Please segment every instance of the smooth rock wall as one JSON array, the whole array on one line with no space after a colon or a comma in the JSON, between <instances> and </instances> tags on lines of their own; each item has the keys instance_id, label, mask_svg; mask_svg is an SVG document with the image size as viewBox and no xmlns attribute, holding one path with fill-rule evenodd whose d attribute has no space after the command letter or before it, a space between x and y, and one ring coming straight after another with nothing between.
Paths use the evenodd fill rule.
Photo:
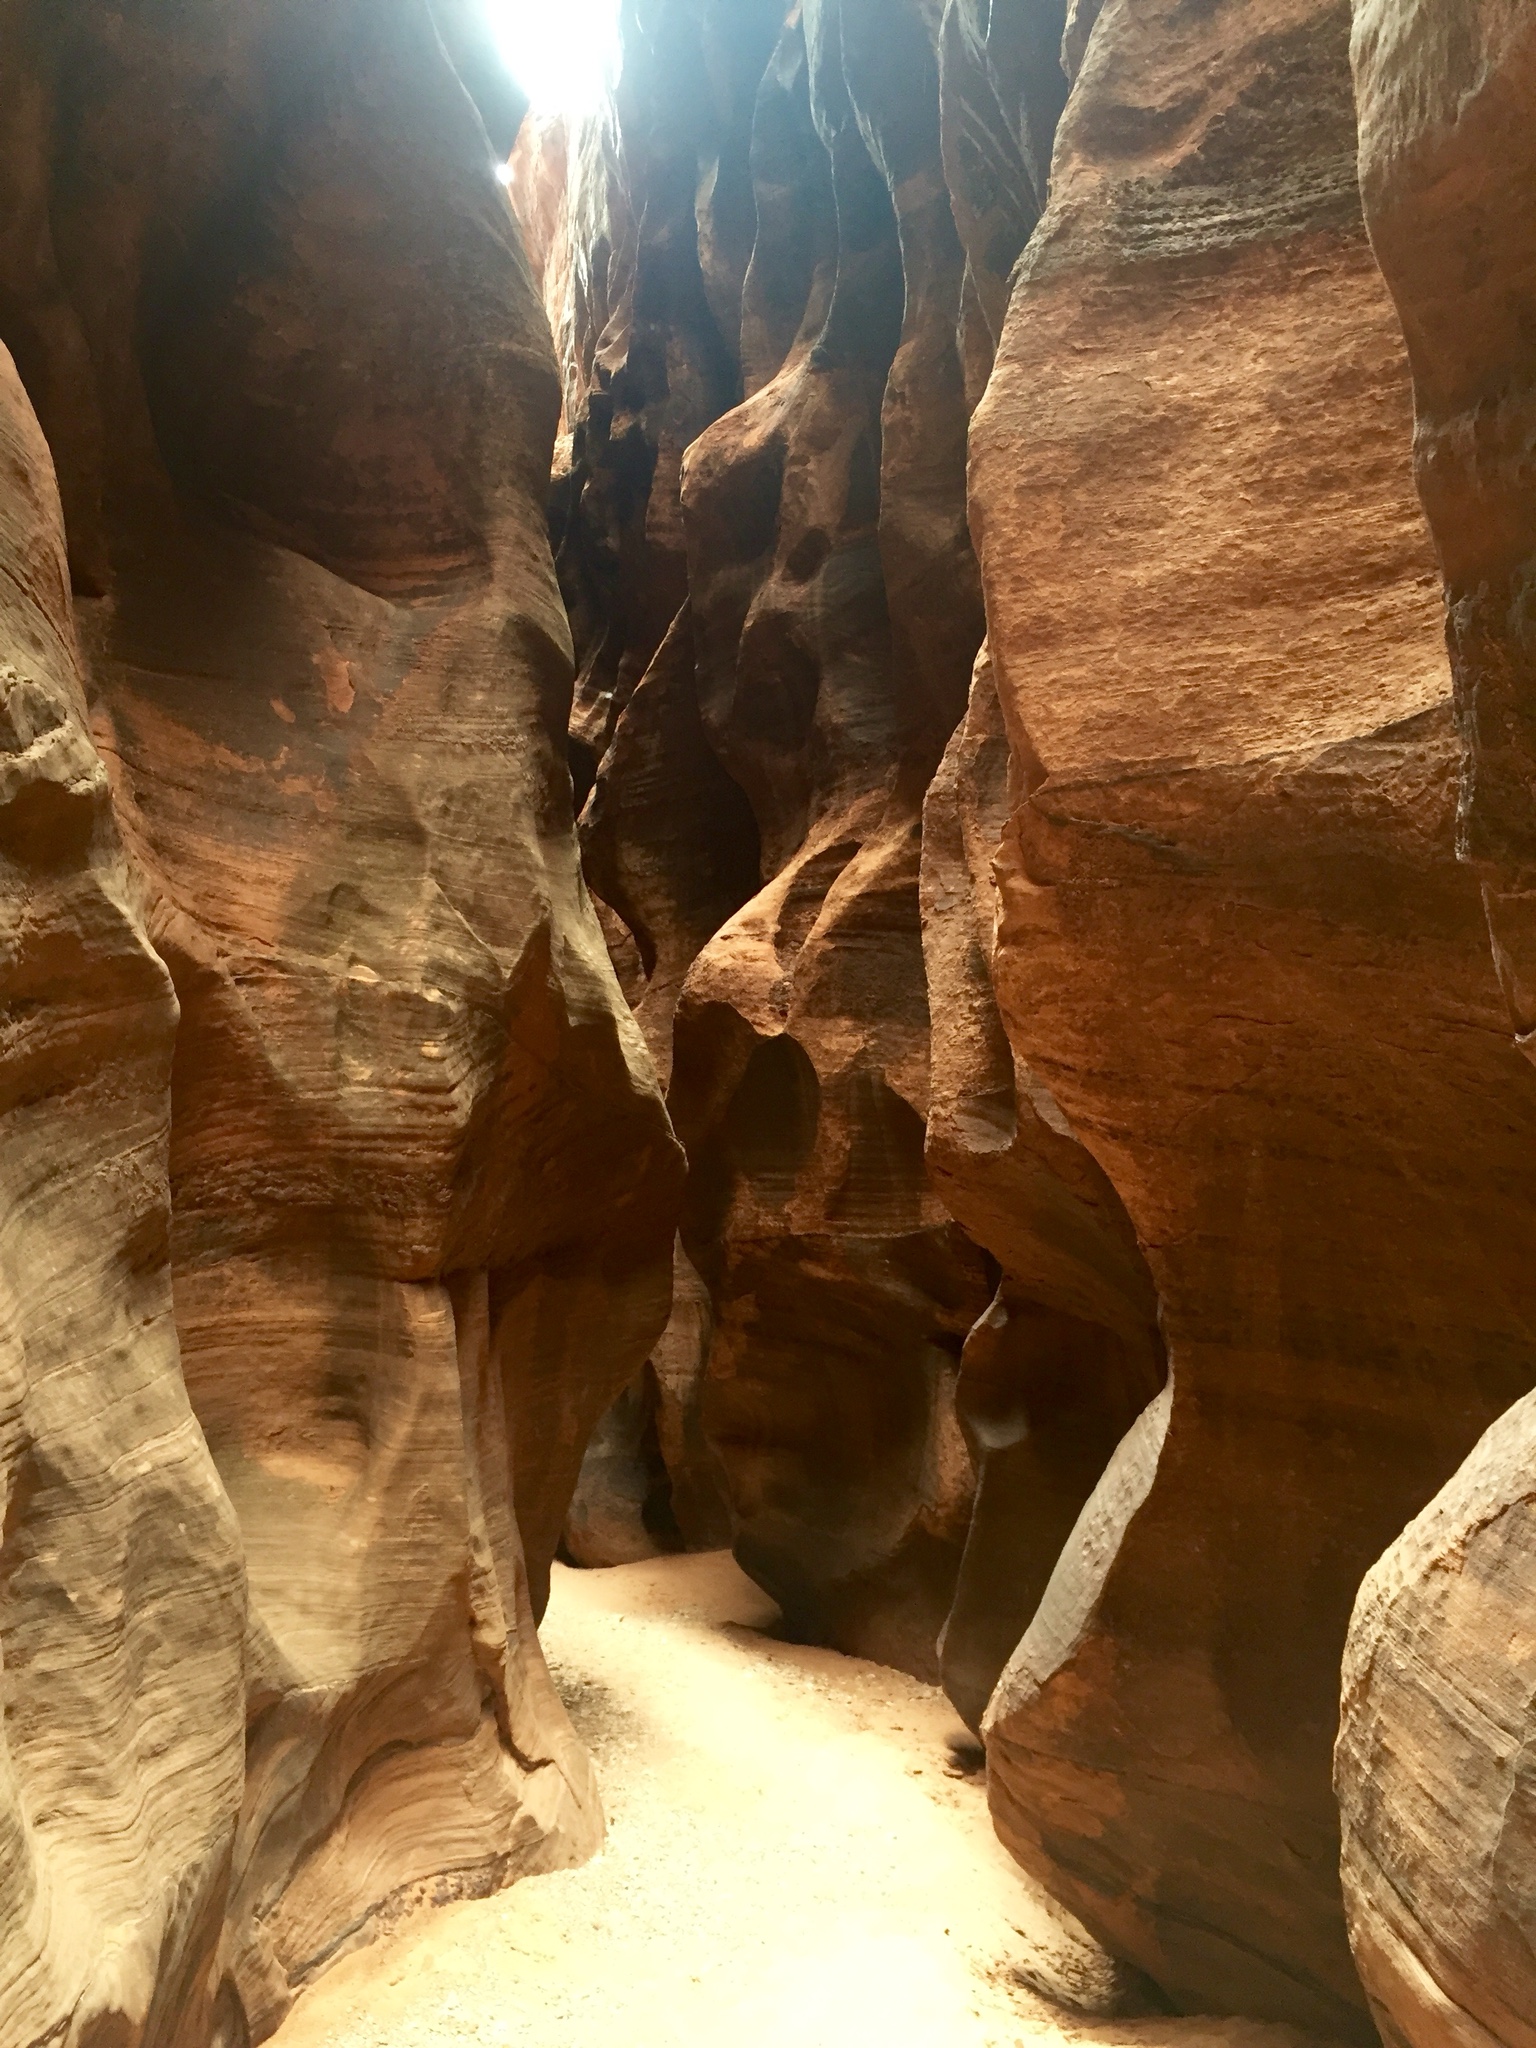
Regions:
<instances>
[{"instance_id":1,"label":"smooth rock wall","mask_svg":"<svg viewBox=\"0 0 1536 2048\"><path fill-rule=\"evenodd\" d=\"M1242 2011L1367 2041L1371 2026L1345 1939L1330 1769L1346 1623L1363 1572L1534 1374L1529 1219L1536 1190L1536 1094L1507 1034L1474 878L1454 857L1458 746L1442 643L1439 581L1410 482L1411 402L1402 338L1360 218L1346 8L1313 0L1240 0L1214 9L1104 0L1057 135L1049 204L1019 270L993 376L973 426L971 499L999 700L1022 785L1001 845L994 980L1009 1041L1123 1200L1156 1287L1171 1384L1130 1433L1089 1504L988 1710L993 1809L1006 1842L1098 1935L1184 2007Z\"/></svg>"}]
</instances>

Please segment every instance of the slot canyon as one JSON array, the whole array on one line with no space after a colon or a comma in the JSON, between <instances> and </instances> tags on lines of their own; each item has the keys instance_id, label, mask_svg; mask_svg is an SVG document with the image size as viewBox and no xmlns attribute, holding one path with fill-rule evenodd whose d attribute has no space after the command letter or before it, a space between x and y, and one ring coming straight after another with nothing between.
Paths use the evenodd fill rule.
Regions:
<instances>
[{"instance_id":1,"label":"slot canyon","mask_svg":"<svg viewBox=\"0 0 1536 2048\"><path fill-rule=\"evenodd\" d=\"M541 101L486 0L0 0L0 2048L1372 2048L1536 2048L1536 14L1527 0L622 0L587 103ZM604 6L515 4L558 40L596 36Z\"/></svg>"}]
</instances>

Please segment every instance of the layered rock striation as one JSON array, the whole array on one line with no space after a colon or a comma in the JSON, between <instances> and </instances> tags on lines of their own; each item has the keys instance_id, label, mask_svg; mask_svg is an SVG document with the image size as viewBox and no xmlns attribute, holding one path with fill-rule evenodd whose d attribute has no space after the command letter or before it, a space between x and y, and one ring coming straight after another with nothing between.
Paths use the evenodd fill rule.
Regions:
<instances>
[{"instance_id":1,"label":"layered rock striation","mask_svg":"<svg viewBox=\"0 0 1536 2048\"><path fill-rule=\"evenodd\" d=\"M1459 1471L1368 1574L1355 1605L1346 1657L1336 1777L1343 1822L1343 1877L1353 1952L1383 2039L1393 2048L1521 2048L1532 2039L1536 1996L1532 1875L1536 1865L1536 1786L1531 1729L1536 1676L1532 1591L1536 1575L1536 1397L1528 1396L1491 1427Z\"/></svg>"},{"instance_id":2,"label":"layered rock striation","mask_svg":"<svg viewBox=\"0 0 1536 2048\"><path fill-rule=\"evenodd\" d=\"M572 733L578 767L597 756L582 825L583 859L693 1163L683 1245L710 1292L713 1330L695 1408L728 1497L739 1556L780 1599L793 1629L945 1677L976 1723L1067 1530L1118 1439L1162 1378L1151 1287L1107 1184L1072 1194L1058 1180L1096 1173L1081 1146L1048 1134L1021 1216L949 1196L928 1115L935 1081L955 1100L994 1081L930 1068L930 979L946 1008L977 1001L975 959L924 967L920 877L923 798L962 710L984 621L965 508L966 422L989 371L1013 265L1040 215L1054 125L1065 97L1061 8L930 10L824 0L804 8L666 8L624 15L625 60L611 115L566 138L528 130L517 157L519 204L565 365L569 453L557 464L554 531L583 666ZM595 1450L572 1554L613 1555L657 1541L637 1503L659 1496L640 1383ZM1099 1276L1039 1286L1053 1208L1110 1208ZM977 1467L1030 1430L1029 1475L972 1518ZM969 1394L960 1352L978 1325ZM701 1467L668 1466L673 1488Z\"/></svg>"},{"instance_id":3,"label":"layered rock striation","mask_svg":"<svg viewBox=\"0 0 1536 2048\"><path fill-rule=\"evenodd\" d=\"M104 2038L205 2042L242 1785L244 1592L239 1532L181 1382L172 1307L168 1138L176 1001L117 829L106 772L90 738L58 494L47 446L9 356L0 349L0 944L5 988L0 1037L0 1487L0 1680L5 1690L0 1782L0 2029L8 2042Z\"/></svg>"}]
</instances>

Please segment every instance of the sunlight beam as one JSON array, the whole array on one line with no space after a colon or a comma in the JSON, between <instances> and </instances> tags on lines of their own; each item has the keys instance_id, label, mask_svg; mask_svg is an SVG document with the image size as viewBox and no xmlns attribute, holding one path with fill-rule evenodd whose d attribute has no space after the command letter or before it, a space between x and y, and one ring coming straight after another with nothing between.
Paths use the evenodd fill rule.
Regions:
<instances>
[{"instance_id":1,"label":"sunlight beam","mask_svg":"<svg viewBox=\"0 0 1536 2048\"><path fill-rule=\"evenodd\" d=\"M482 0L493 36L508 70L529 98L534 113L579 116L594 111L611 84L617 61L619 0Z\"/></svg>"}]
</instances>

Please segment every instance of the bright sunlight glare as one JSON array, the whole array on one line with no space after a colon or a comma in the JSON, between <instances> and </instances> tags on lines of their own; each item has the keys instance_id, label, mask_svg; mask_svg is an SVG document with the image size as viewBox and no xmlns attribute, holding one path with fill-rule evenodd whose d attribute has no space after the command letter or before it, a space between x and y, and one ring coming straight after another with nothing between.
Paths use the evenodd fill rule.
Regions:
<instances>
[{"instance_id":1,"label":"bright sunlight glare","mask_svg":"<svg viewBox=\"0 0 1536 2048\"><path fill-rule=\"evenodd\" d=\"M494 38L510 73L528 96L535 113L577 116L595 110L612 81L617 56L619 0L483 0Z\"/></svg>"}]
</instances>

